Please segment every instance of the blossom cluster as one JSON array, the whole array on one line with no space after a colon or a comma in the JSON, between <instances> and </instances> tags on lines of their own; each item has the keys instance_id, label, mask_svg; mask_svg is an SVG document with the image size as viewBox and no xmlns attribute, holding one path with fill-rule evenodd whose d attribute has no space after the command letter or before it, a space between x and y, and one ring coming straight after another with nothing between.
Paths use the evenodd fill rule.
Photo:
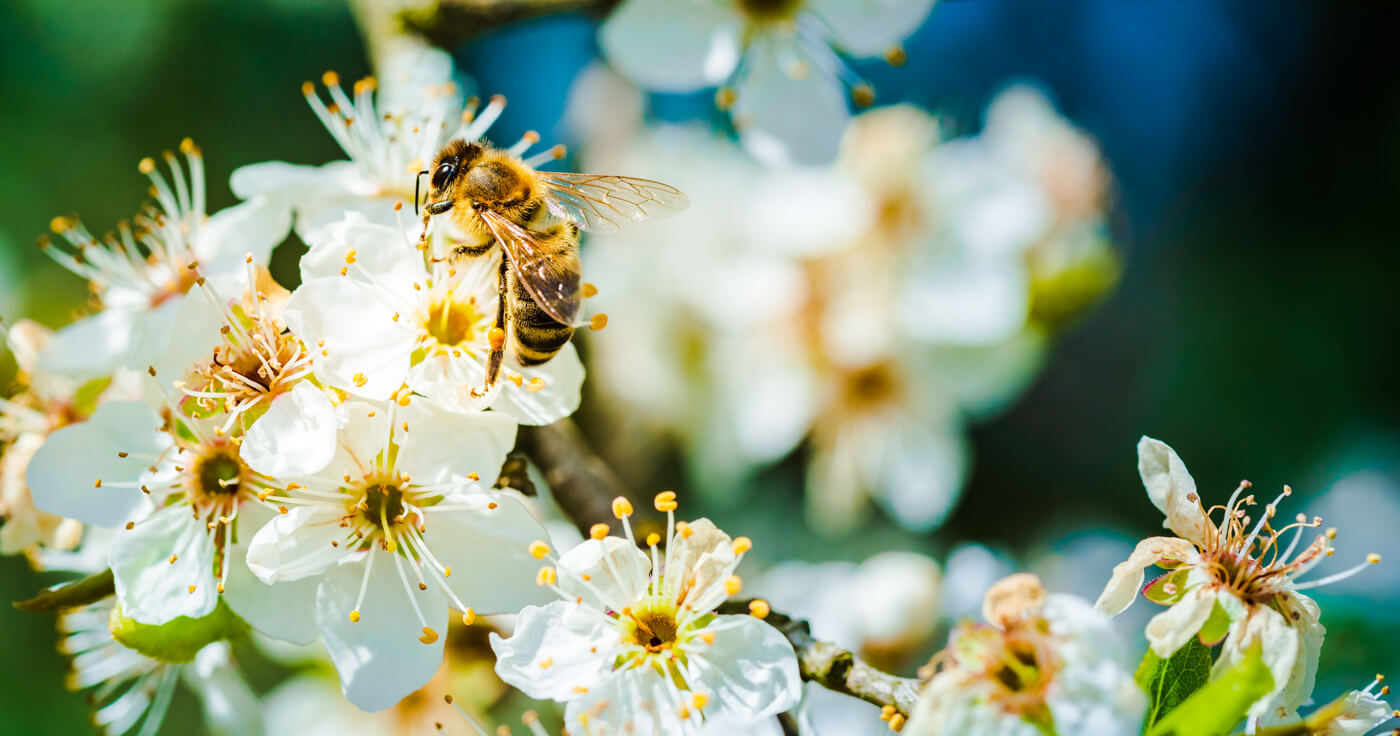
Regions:
<instances>
[{"instance_id":1,"label":"blossom cluster","mask_svg":"<svg viewBox=\"0 0 1400 736\"><path fill-rule=\"evenodd\" d=\"M406 47L348 88L330 71L302 94L347 158L315 167L270 161L237 169L229 182L240 203L209 213L202 149L192 142L138 164L154 203L100 237L74 216L54 218L44 251L90 286L88 314L55 332L27 319L4 324L3 337L19 368L18 391L0 402L0 550L75 579L24 604L60 610L61 650L74 661L70 685L92 695L94 723L107 734L156 734L181 682L198 696L208 728L219 733L422 733L458 705L467 725L510 688L555 708L567 734L716 734L893 730L919 735L1258 733L1361 734L1391 717L1382 678L1308 714L1325 630L1310 591L1379 563L1377 555L1338 575L1304 577L1335 549L1317 517L1274 526L1283 495L1260 508L1244 482L1225 504L1207 508L1183 462L1165 443L1144 437L1137 448L1140 478L1173 536L1143 539L1092 604L1020 572L978 589L982 620L946 615L955 572L921 553L885 551L859 563L775 564L748 579L754 542L703 518L679 519L676 492L655 493L643 519L626 495L609 499L607 521L560 513L547 486L571 481L533 466L507 474L518 433L567 419L580 406L585 367L572 344L530 366L502 347L506 262L499 248L465 259L452 235L406 214L420 204L413 183L445 145L483 140L506 101L466 99L446 53ZM719 93L758 159L797 160L793 124L767 102L836 111L843 132L834 166L772 170L708 133L575 110L589 169L638 171L682 185L698 205L688 220L598 237L587 266L611 280L602 297L631 317L591 341L601 391L615 397L618 445L663 432L687 445L702 489L728 488L809 443L808 515L822 531L850 530L871 496L908 528L933 529L952 511L966 473L965 422L1007 403L1032 377L1051 334L1113 284L1117 266L1104 224L1108 179L1095 146L1029 87L1003 92L979 135L946 140L934 118L910 106L884 107L847 120L838 80L867 98L840 55L902 57L897 45L928 13L930 1L888 0L867 14L835 1L693 3L701 20L665 49L636 45L635 33L664 20L655 0L629 0L603 29L603 48L619 69L664 87L732 82ZM269 657L325 659L336 685L309 669L260 700L238 673L233 644L253 638ZM1146 627L1147 659L1135 670L1113 621L1139 594L1164 608ZM269 269L273 251L294 234L306 244L293 283L279 284ZM534 168L562 156L529 133L503 151L512 162ZM629 91L594 73L578 96L613 95L627 111ZM540 206L529 216L563 229L574 216ZM535 736L549 732L533 711L524 722Z\"/></svg>"}]
</instances>

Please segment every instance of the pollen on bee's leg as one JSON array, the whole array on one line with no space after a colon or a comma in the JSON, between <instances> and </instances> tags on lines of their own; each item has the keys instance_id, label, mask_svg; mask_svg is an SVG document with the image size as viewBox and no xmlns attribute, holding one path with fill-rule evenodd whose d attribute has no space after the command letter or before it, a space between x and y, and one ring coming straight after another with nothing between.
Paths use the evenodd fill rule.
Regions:
<instances>
[{"instance_id":1,"label":"pollen on bee's leg","mask_svg":"<svg viewBox=\"0 0 1400 736\"><path fill-rule=\"evenodd\" d=\"M496 327L492 327L488 333L488 342L492 351L503 349L506 337L506 333L502 328Z\"/></svg>"}]
</instances>

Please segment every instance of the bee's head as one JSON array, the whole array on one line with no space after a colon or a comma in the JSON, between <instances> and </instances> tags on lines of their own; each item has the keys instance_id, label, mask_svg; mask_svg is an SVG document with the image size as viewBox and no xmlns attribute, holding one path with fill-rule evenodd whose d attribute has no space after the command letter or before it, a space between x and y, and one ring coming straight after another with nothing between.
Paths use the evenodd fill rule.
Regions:
<instances>
[{"instance_id":1,"label":"bee's head","mask_svg":"<svg viewBox=\"0 0 1400 736\"><path fill-rule=\"evenodd\" d=\"M461 174L468 169L482 154L483 148L480 144L460 139L455 139L447 144L435 157L432 167L419 173L419 182L426 175L430 176L427 197L427 203L436 203L454 199L453 192L454 187L461 179ZM415 203L417 200L417 182L415 188Z\"/></svg>"}]
</instances>

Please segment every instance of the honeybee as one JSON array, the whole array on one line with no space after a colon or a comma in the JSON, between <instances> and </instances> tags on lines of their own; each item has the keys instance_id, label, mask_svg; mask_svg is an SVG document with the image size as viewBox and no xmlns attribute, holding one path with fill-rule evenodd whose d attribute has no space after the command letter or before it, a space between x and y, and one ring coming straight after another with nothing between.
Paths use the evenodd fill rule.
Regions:
<instances>
[{"instance_id":1,"label":"honeybee","mask_svg":"<svg viewBox=\"0 0 1400 736\"><path fill-rule=\"evenodd\" d=\"M538 365L551 359L573 335L581 303L581 267L578 250L580 230L615 231L626 224L680 211L688 205L688 198L677 188L656 181L622 176L537 171L518 156L484 142L455 139L437 154L431 169L420 172L419 177L431 174L423 217L423 241L435 217L448 214L446 233L454 257L473 258L491 255L499 244L503 251L498 276L498 303L494 327L489 333L490 348L483 389L476 396L492 388L499 378L507 342L522 366Z\"/></svg>"}]
</instances>

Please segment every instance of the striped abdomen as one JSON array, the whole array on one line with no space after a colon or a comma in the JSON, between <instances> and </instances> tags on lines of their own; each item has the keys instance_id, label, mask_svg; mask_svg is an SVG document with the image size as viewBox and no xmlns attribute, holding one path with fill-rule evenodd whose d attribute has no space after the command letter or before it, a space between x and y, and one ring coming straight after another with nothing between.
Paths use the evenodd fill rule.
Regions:
<instances>
[{"instance_id":1,"label":"striped abdomen","mask_svg":"<svg viewBox=\"0 0 1400 736\"><path fill-rule=\"evenodd\" d=\"M512 326L515 356L521 365L530 366L546 362L559 352L572 336L574 327L556 322L549 314L539 307L519 280L512 269L508 278L508 297L509 301L508 316Z\"/></svg>"}]
</instances>

